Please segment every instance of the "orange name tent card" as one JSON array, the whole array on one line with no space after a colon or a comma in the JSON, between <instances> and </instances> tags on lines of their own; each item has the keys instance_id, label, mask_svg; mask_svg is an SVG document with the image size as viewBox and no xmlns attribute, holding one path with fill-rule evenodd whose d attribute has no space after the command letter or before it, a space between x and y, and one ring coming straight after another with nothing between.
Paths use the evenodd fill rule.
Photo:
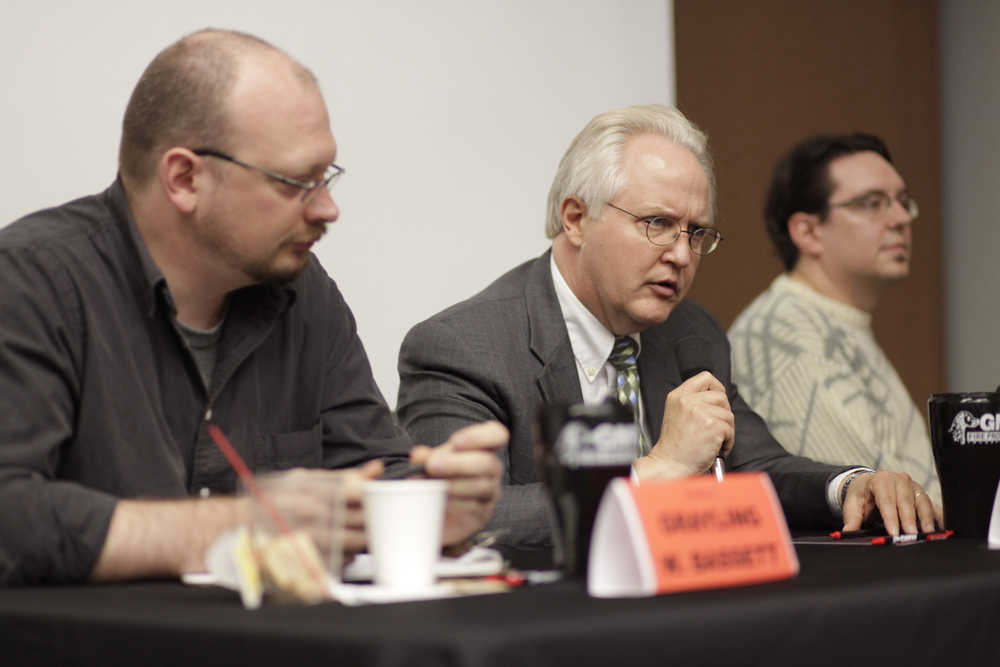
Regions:
<instances>
[{"instance_id":1,"label":"orange name tent card","mask_svg":"<svg viewBox=\"0 0 1000 667\"><path fill-rule=\"evenodd\" d=\"M663 593L744 585L793 577L799 572L799 566L779 501L768 476L764 473L730 473L720 482L709 476L635 485L624 479L616 479L607 487L597 514L590 550L588 573L588 593L598 597L643 596Z\"/></svg>"}]
</instances>

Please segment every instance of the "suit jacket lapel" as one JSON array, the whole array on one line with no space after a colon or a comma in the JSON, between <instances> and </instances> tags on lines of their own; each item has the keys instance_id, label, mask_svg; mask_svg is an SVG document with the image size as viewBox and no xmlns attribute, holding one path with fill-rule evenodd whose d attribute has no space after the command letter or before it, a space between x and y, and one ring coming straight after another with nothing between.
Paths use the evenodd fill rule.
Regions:
<instances>
[{"instance_id":1,"label":"suit jacket lapel","mask_svg":"<svg viewBox=\"0 0 1000 667\"><path fill-rule=\"evenodd\" d=\"M525 288L525 300L529 325L529 344L532 352L542 366L536 380L544 403L582 402L582 396L568 335L552 282L550 267L551 249L537 259L530 270Z\"/></svg>"}]
</instances>

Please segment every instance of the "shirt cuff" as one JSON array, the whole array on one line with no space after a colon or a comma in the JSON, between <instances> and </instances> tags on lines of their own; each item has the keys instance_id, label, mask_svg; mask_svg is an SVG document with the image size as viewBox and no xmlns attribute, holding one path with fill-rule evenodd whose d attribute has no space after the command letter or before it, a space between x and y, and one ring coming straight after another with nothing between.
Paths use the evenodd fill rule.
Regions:
<instances>
[{"instance_id":1,"label":"shirt cuff","mask_svg":"<svg viewBox=\"0 0 1000 667\"><path fill-rule=\"evenodd\" d=\"M856 466L844 471L836 476L828 483L827 490L827 499L829 507L834 516L838 518L842 517L842 507L838 496L838 492L843 481L852 476L863 473L869 473L873 474L877 471L871 468L862 466Z\"/></svg>"}]
</instances>

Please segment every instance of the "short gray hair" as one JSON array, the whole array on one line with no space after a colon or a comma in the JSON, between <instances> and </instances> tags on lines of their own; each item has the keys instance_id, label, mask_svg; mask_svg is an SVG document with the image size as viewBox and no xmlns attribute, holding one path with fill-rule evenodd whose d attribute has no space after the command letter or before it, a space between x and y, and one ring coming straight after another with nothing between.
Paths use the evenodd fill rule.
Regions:
<instances>
[{"instance_id":1,"label":"short gray hair","mask_svg":"<svg viewBox=\"0 0 1000 667\"><path fill-rule=\"evenodd\" d=\"M715 219L715 178L706 135L675 108L663 105L640 105L604 113L594 117L575 138L562 158L549 192L546 225L546 236L553 239L562 231L561 208L563 200L570 196L578 196L585 202L590 216L595 217L603 208L625 185L625 174L621 168L622 158L626 142L633 136L644 134L661 135L690 150L704 169L708 181L709 191L708 213L710 221Z\"/></svg>"}]
</instances>

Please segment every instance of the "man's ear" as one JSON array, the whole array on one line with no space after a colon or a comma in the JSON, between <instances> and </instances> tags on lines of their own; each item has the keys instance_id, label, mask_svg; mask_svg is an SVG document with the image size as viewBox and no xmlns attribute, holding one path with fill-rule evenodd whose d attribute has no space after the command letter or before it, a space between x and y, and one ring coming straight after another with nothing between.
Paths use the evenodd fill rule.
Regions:
<instances>
[{"instance_id":1,"label":"man's ear","mask_svg":"<svg viewBox=\"0 0 1000 667\"><path fill-rule=\"evenodd\" d=\"M797 212L788 218L788 229L790 238L797 247L801 255L815 257L823 253L822 222L818 215L804 212Z\"/></svg>"},{"instance_id":2,"label":"man's ear","mask_svg":"<svg viewBox=\"0 0 1000 667\"><path fill-rule=\"evenodd\" d=\"M157 165L157 176L166 197L182 214L191 214L195 209L199 192L199 179L205 172L204 162L187 148L175 147L166 151L161 157Z\"/></svg>"},{"instance_id":3,"label":"man's ear","mask_svg":"<svg viewBox=\"0 0 1000 667\"><path fill-rule=\"evenodd\" d=\"M561 206L561 219L563 231L567 238L573 246L578 247L583 246L583 231L582 229L583 221L587 216L587 207L584 201L579 197L572 195L563 200Z\"/></svg>"}]
</instances>

